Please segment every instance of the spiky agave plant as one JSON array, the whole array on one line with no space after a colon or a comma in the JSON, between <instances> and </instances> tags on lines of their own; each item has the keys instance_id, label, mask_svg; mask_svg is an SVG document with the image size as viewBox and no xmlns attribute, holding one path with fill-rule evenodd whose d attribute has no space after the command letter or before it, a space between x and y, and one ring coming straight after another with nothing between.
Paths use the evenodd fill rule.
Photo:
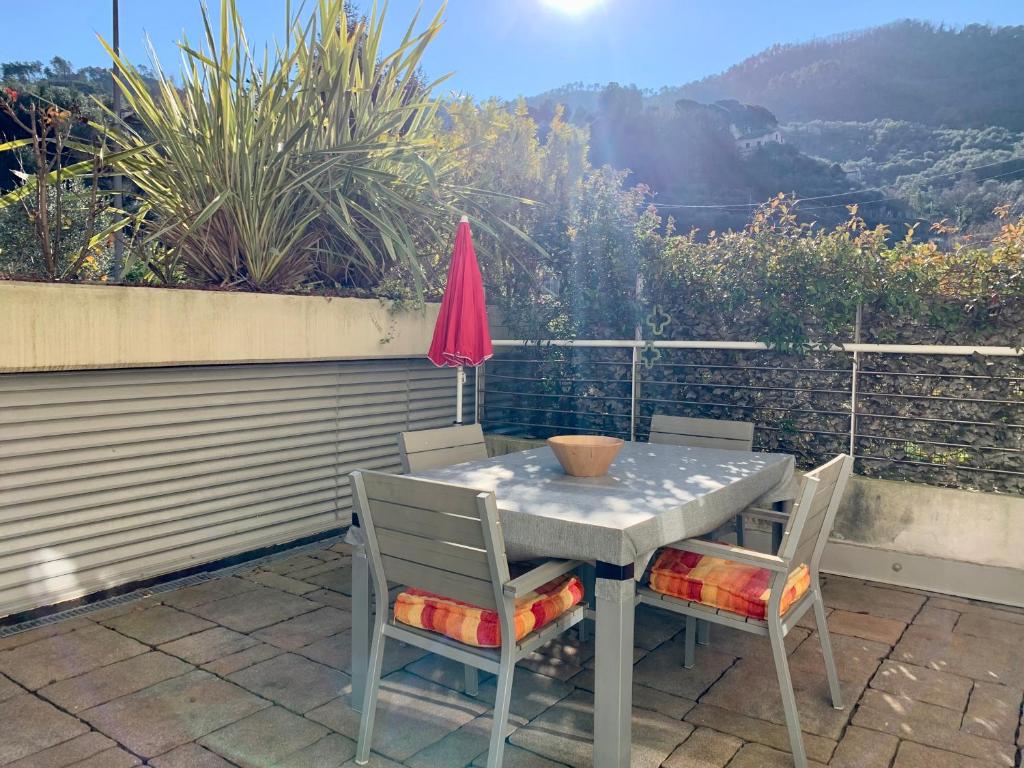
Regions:
<instances>
[{"instance_id":1,"label":"spiky agave plant","mask_svg":"<svg viewBox=\"0 0 1024 768\"><path fill-rule=\"evenodd\" d=\"M443 160L433 133L436 105L429 84L420 83L416 73L425 50L441 28L440 12L419 32L412 23L397 48L384 52L381 37L386 6L357 22L346 16L343 0L319 0L307 18L289 11L287 43L257 59L249 45L235 0L221 0L218 30L204 6L205 41L196 49L183 42L180 86L165 74L154 57L158 87L151 92L138 70L109 49L131 118L116 116L115 143L138 151L127 156L120 168L140 190L148 205L147 236L172 249L190 274L204 282L262 290L290 289L310 279L315 270L346 276L374 276L398 262L418 277L417 238L450 220L462 196L443 181Z\"/></svg>"}]
</instances>

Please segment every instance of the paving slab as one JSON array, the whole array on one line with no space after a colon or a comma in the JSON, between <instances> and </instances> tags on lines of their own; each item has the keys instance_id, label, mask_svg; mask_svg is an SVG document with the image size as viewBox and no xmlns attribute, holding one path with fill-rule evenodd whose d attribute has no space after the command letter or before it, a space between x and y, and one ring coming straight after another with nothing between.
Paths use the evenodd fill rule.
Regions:
<instances>
[{"instance_id":1,"label":"paving slab","mask_svg":"<svg viewBox=\"0 0 1024 768\"><path fill-rule=\"evenodd\" d=\"M25 690L5 676L0 673L0 701L19 695L25 692Z\"/></svg>"},{"instance_id":2,"label":"paving slab","mask_svg":"<svg viewBox=\"0 0 1024 768\"><path fill-rule=\"evenodd\" d=\"M659 712L673 719L681 720L689 710L695 706L695 701L654 689L634 682L633 687L633 707ZM595 672L591 669L586 669L568 681L574 686L593 693L595 685Z\"/></svg>"},{"instance_id":3,"label":"paving slab","mask_svg":"<svg viewBox=\"0 0 1024 768\"><path fill-rule=\"evenodd\" d=\"M142 761L136 756L119 748L115 747L74 764L74 768L130 768L134 766L142 765Z\"/></svg>"},{"instance_id":4,"label":"paving slab","mask_svg":"<svg viewBox=\"0 0 1024 768\"><path fill-rule=\"evenodd\" d=\"M282 559L278 559L261 566L260 570L267 571L283 575L293 572L316 567L322 565L323 562L306 554L302 554Z\"/></svg>"},{"instance_id":5,"label":"paving slab","mask_svg":"<svg viewBox=\"0 0 1024 768\"><path fill-rule=\"evenodd\" d=\"M493 720L491 714L487 713L480 716L417 753L404 762L410 768L446 768L450 766L468 766L479 756L487 754ZM525 724L525 720L514 716L510 719L505 733L506 737L517 728Z\"/></svg>"},{"instance_id":6,"label":"paving slab","mask_svg":"<svg viewBox=\"0 0 1024 768\"><path fill-rule=\"evenodd\" d=\"M958 730L960 719L951 710L868 689L862 699L852 722L857 726L890 734L944 751L951 752L1005 766L1014 766L1015 749L1012 744L1004 744Z\"/></svg>"},{"instance_id":7,"label":"paving slab","mask_svg":"<svg viewBox=\"0 0 1024 768\"><path fill-rule=\"evenodd\" d=\"M664 761L663 768L724 768L744 743L739 738L700 726Z\"/></svg>"},{"instance_id":8,"label":"paving slab","mask_svg":"<svg viewBox=\"0 0 1024 768\"><path fill-rule=\"evenodd\" d=\"M149 760L149 764L155 768L233 768L233 766L218 755L203 748L193 742L181 746L163 755Z\"/></svg>"},{"instance_id":9,"label":"paving slab","mask_svg":"<svg viewBox=\"0 0 1024 768\"><path fill-rule=\"evenodd\" d=\"M968 757L962 755L923 745L910 741L903 741L900 745L896 758L893 764L893 768L993 768L993 764L987 761Z\"/></svg>"},{"instance_id":10,"label":"paving slab","mask_svg":"<svg viewBox=\"0 0 1024 768\"><path fill-rule=\"evenodd\" d=\"M527 719L535 717L548 708L573 692L574 686L553 678L537 674L523 667L517 667L514 677L510 708L512 713ZM407 671L459 692L464 692L464 668L462 664L434 655L429 655L406 667ZM475 698L492 707L496 694L496 676L479 672L479 693Z\"/></svg>"},{"instance_id":11,"label":"paving slab","mask_svg":"<svg viewBox=\"0 0 1024 768\"><path fill-rule=\"evenodd\" d=\"M347 673L351 673L351 657L352 633L349 629L300 648L296 652L308 658ZM387 639L382 664L382 672L385 676L418 660L427 655L426 651L393 639Z\"/></svg>"},{"instance_id":12,"label":"paving slab","mask_svg":"<svg viewBox=\"0 0 1024 768\"><path fill-rule=\"evenodd\" d=\"M155 684L184 674L192 670L192 666L174 657L158 652L150 652L94 670L83 675L58 682L39 690L38 694L70 713L77 713L119 697L141 690Z\"/></svg>"},{"instance_id":13,"label":"paving slab","mask_svg":"<svg viewBox=\"0 0 1024 768\"><path fill-rule=\"evenodd\" d=\"M729 768L792 768L793 760L791 753L776 750L760 744L746 744L739 751L735 757L729 764ZM825 768L824 764L808 759L808 768Z\"/></svg>"},{"instance_id":14,"label":"paving slab","mask_svg":"<svg viewBox=\"0 0 1024 768\"><path fill-rule=\"evenodd\" d=\"M883 659L890 654L891 647L887 644L850 636L830 633L830 641L839 678L843 681L856 683L863 687L874 674ZM824 662L819 637L815 631L790 656L790 666L794 673L824 674Z\"/></svg>"},{"instance_id":15,"label":"paving slab","mask_svg":"<svg viewBox=\"0 0 1024 768\"><path fill-rule=\"evenodd\" d=\"M247 689L288 709L301 714L327 703L338 696L340 691L349 684L349 677L342 672L294 654L283 654L227 676L230 681Z\"/></svg>"},{"instance_id":16,"label":"paving slab","mask_svg":"<svg viewBox=\"0 0 1024 768\"><path fill-rule=\"evenodd\" d=\"M393 760L404 761L468 723L489 709L485 704L407 672L399 671L381 681L372 750ZM308 718L320 723L354 740L358 737L360 715L350 708L348 700L350 689L345 689L340 697L306 714Z\"/></svg>"},{"instance_id":17,"label":"paving slab","mask_svg":"<svg viewBox=\"0 0 1024 768\"><path fill-rule=\"evenodd\" d=\"M350 596L330 590L321 588L312 592L306 593L304 597L319 603L347 611L351 611L352 605L352 601Z\"/></svg>"},{"instance_id":18,"label":"paving slab","mask_svg":"<svg viewBox=\"0 0 1024 768\"><path fill-rule=\"evenodd\" d=\"M1021 713L1022 689L982 682L978 682L971 693L970 700L964 718L962 728L965 732L1003 742L1011 743L1015 741Z\"/></svg>"},{"instance_id":19,"label":"paving slab","mask_svg":"<svg viewBox=\"0 0 1024 768\"><path fill-rule=\"evenodd\" d=\"M260 711L203 737L199 742L205 748L223 757L241 768L276 768L291 755L315 743L329 733L328 729L279 707L274 706Z\"/></svg>"},{"instance_id":20,"label":"paving slab","mask_svg":"<svg viewBox=\"0 0 1024 768\"><path fill-rule=\"evenodd\" d=\"M51 705L30 694L23 694L0 701L0 740L0 765L6 765L79 736L89 730L85 724L55 708Z\"/></svg>"},{"instance_id":21,"label":"paving slab","mask_svg":"<svg viewBox=\"0 0 1024 768\"><path fill-rule=\"evenodd\" d=\"M5 764L5 768L64 768L68 766L77 765L83 761L117 746L112 740L94 731L90 731L16 761Z\"/></svg>"},{"instance_id":22,"label":"paving slab","mask_svg":"<svg viewBox=\"0 0 1024 768\"><path fill-rule=\"evenodd\" d=\"M831 608L897 620L909 624L928 599L924 596L908 592L860 583L846 579L827 578L822 590L825 604Z\"/></svg>"},{"instance_id":23,"label":"paving slab","mask_svg":"<svg viewBox=\"0 0 1024 768\"><path fill-rule=\"evenodd\" d=\"M336 560L330 563L324 564L322 572L309 575L309 570L290 574L292 578L300 579L314 585L349 595L351 594L352 569L350 565L345 565Z\"/></svg>"},{"instance_id":24,"label":"paving slab","mask_svg":"<svg viewBox=\"0 0 1024 768\"><path fill-rule=\"evenodd\" d=\"M511 744L506 744L503 756L503 768L568 768L562 763L558 763L536 754L520 748ZM487 754L485 753L476 758L472 764L473 768L487 768Z\"/></svg>"},{"instance_id":25,"label":"paving slab","mask_svg":"<svg viewBox=\"0 0 1024 768\"><path fill-rule=\"evenodd\" d=\"M147 646L99 625L91 624L71 632L56 635L0 653L0 671L30 690L35 690L51 683L79 675L94 669L144 653L150 650Z\"/></svg>"},{"instance_id":26,"label":"paving slab","mask_svg":"<svg viewBox=\"0 0 1024 768\"><path fill-rule=\"evenodd\" d=\"M874 616L868 614L836 609L828 616L829 633L847 635L883 643L891 646L896 644L908 624L898 620Z\"/></svg>"},{"instance_id":27,"label":"paving slab","mask_svg":"<svg viewBox=\"0 0 1024 768\"><path fill-rule=\"evenodd\" d=\"M1024 623L1009 620L1005 617L1019 618L1014 614L1000 612L1001 619L992 615L997 612L966 612L961 615L954 629L955 633L961 633L981 638L1013 642L1019 645L1024 645Z\"/></svg>"},{"instance_id":28,"label":"paving slab","mask_svg":"<svg viewBox=\"0 0 1024 768\"><path fill-rule=\"evenodd\" d=\"M965 613L976 614L997 620L1024 624L1024 613L1021 609L1009 606L1002 606L946 596L937 596L929 599L929 605Z\"/></svg>"},{"instance_id":29,"label":"paving slab","mask_svg":"<svg viewBox=\"0 0 1024 768\"><path fill-rule=\"evenodd\" d=\"M950 633L930 627L911 625L891 654L893 659L961 675L985 682L996 682L1018 688L1024 687L1024 666L1021 662L1020 645L1007 640L985 639L957 632Z\"/></svg>"},{"instance_id":30,"label":"paving slab","mask_svg":"<svg viewBox=\"0 0 1024 768\"><path fill-rule=\"evenodd\" d=\"M234 596L192 607L190 611L204 618L231 629L246 633L275 624L302 614L321 608L321 605L298 596L265 587L256 587L255 589Z\"/></svg>"},{"instance_id":31,"label":"paving slab","mask_svg":"<svg viewBox=\"0 0 1024 768\"><path fill-rule=\"evenodd\" d=\"M699 701L703 703L740 713L749 717L782 725L786 723L781 695L774 666L768 666L753 659L743 659L728 670ZM861 683L840 680L846 708L840 711L833 708L826 677L823 670L816 673L793 669L791 675L802 730L836 740L840 737L863 687Z\"/></svg>"},{"instance_id":32,"label":"paving slab","mask_svg":"<svg viewBox=\"0 0 1024 768\"><path fill-rule=\"evenodd\" d=\"M201 668L219 676L224 677L280 655L285 652L281 649L264 643L260 643L237 653L229 655L201 665Z\"/></svg>"},{"instance_id":33,"label":"paving slab","mask_svg":"<svg viewBox=\"0 0 1024 768\"><path fill-rule=\"evenodd\" d=\"M147 758L158 756L269 706L269 702L206 672L197 670L85 711L80 716L95 728L134 752Z\"/></svg>"},{"instance_id":34,"label":"paving slab","mask_svg":"<svg viewBox=\"0 0 1024 768\"><path fill-rule=\"evenodd\" d=\"M318 589L318 586L271 571L258 571L245 577L250 580L261 585L300 596Z\"/></svg>"},{"instance_id":35,"label":"paving slab","mask_svg":"<svg viewBox=\"0 0 1024 768\"><path fill-rule=\"evenodd\" d=\"M286 650L294 650L311 644L325 637L337 634L351 627L352 621L351 613L328 607L324 607L271 626L255 631L252 636L262 641Z\"/></svg>"},{"instance_id":36,"label":"paving slab","mask_svg":"<svg viewBox=\"0 0 1024 768\"><path fill-rule=\"evenodd\" d=\"M539 717L511 735L510 740L515 745L575 768L590 768L593 764L593 698L588 692L577 692L545 712ZM693 728L685 724L651 711L634 708L632 715L632 737L631 768L658 768L681 743L688 737Z\"/></svg>"},{"instance_id":37,"label":"paving slab","mask_svg":"<svg viewBox=\"0 0 1024 768\"><path fill-rule=\"evenodd\" d=\"M767 637L719 625L712 625L710 629L710 647L721 653L742 658L758 658L770 664L773 663L770 644ZM790 655L812 634L807 628L797 626L785 638L786 651ZM681 651L685 635L674 644Z\"/></svg>"},{"instance_id":38,"label":"paving slab","mask_svg":"<svg viewBox=\"0 0 1024 768\"><path fill-rule=\"evenodd\" d=\"M881 766L889 766L897 750L899 740L896 736L851 726L846 729L829 764L830 768L877 768Z\"/></svg>"},{"instance_id":39,"label":"paving slab","mask_svg":"<svg viewBox=\"0 0 1024 768\"><path fill-rule=\"evenodd\" d=\"M244 634L222 627L215 627L160 646L159 650L180 658L190 663L200 665L238 652L258 644L258 641Z\"/></svg>"},{"instance_id":40,"label":"paving slab","mask_svg":"<svg viewBox=\"0 0 1024 768\"><path fill-rule=\"evenodd\" d=\"M914 619L913 624L921 626L927 626L951 632L959 619L961 614L957 611L936 607L930 600L921 610Z\"/></svg>"},{"instance_id":41,"label":"paving slab","mask_svg":"<svg viewBox=\"0 0 1024 768\"><path fill-rule=\"evenodd\" d=\"M634 666L634 681L641 685L695 701L721 677L724 672L736 662L736 656L718 651L714 645L697 647L695 667L687 670L683 666L683 643L673 640L645 656Z\"/></svg>"},{"instance_id":42,"label":"paving slab","mask_svg":"<svg viewBox=\"0 0 1024 768\"><path fill-rule=\"evenodd\" d=\"M275 764L275 768L338 768L354 757L356 749L353 741L339 734L332 733L324 737L315 743L293 753Z\"/></svg>"},{"instance_id":43,"label":"paving slab","mask_svg":"<svg viewBox=\"0 0 1024 768\"><path fill-rule=\"evenodd\" d=\"M677 613L671 612L645 605L637 606L635 614L634 631L634 644L646 650L652 650L683 631L685 626L685 617Z\"/></svg>"},{"instance_id":44,"label":"paving slab","mask_svg":"<svg viewBox=\"0 0 1024 768\"><path fill-rule=\"evenodd\" d=\"M161 602L182 609L187 609L197 606L258 589L258 585L250 581L234 576L228 576L215 579L190 587L174 591L162 596Z\"/></svg>"},{"instance_id":45,"label":"paving slab","mask_svg":"<svg viewBox=\"0 0 1024 768\"><path fill-rule=\"evenodd\" d=\"M702 703L698 703L685 717L686 721L695 725L708 727L737 737L745 741L759 743L785 752L790 749L788 733L784 726L753 718L728 710ZM809 733L803 733L805 749L809 758L824 763L828 762L836 747L836 741Z\"/></svg>"},{"instance_id":46,"label":"paving slab","mask_svg":"<svg viewBox=\"0 0 1024 768\"><path fill-rule=\"evenodd\" d=\"M949 673L896 661L884 660L870 683L871 688L893 694L963 712L967 705L973 683L970 679Z\"/></svg>"},{"instance_id":47,"label":"paving slab","mask_svg":"<svg viewBox=\"0 0 1024 768\"><path fill-rule=\"evenodd\" d=\"M214 627L213 623L166 605L157 605L141 611L135 611L104 621L103 625L149 645L155 646Z\"/></svg>"}]
</instances>

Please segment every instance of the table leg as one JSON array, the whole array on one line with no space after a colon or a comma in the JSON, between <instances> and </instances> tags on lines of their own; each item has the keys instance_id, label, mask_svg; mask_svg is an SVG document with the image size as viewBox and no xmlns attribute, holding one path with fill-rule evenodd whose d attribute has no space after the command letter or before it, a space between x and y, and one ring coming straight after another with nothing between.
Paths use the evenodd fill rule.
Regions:
<instances>
[{"instance_id":1,"label":"table leg","mask_svg":"<svg viewBox=\"0 0 1024 768\"><path fill-rule=\"evenodd\" d=\"M351 708L356 711L361 711L367 676L369 657L371 628L369 566L364 546L358 545L353 547L352 562L352 640L351 679L352 691L350 701Z\"/></svg>"},{"instance_id":2,"label":"table leg","mask_svg":"<svg viewBox=\"0 0 1024 768\"><path fill-rule=\"evenodd\" d=\"M619 566L598 562L595 592L596 604L596 648L594 738L594 768L629 768L631 749L631 724L635 587L633 565Z\"/></svg>"}]
</instances>

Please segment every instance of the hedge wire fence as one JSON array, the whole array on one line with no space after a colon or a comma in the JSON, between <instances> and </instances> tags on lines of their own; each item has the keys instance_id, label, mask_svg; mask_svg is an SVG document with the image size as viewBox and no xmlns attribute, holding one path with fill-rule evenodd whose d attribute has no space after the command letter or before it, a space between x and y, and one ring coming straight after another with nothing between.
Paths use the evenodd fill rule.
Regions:
<instances>
[{"instance_id":1,"label":"hedge wire fence","mask_svg":"<svg viewBox=\"0 0 1024 768\"><path fill-rule=\"evenodd\" d=\"M795 454L799 465L807 469L842 451L855 456L855 472L864 476L1024 495L1024 356L1010 347L946 347L915 345L850 344L799 354L776 352L756 342L658 342L558 340L549 342L495 341L495 353L479 380L480 421L489 432L542 439L558 433L599 433L646 441L654 412L694 417L755 422L755 449Z\"/></svg>"}]
</instances>

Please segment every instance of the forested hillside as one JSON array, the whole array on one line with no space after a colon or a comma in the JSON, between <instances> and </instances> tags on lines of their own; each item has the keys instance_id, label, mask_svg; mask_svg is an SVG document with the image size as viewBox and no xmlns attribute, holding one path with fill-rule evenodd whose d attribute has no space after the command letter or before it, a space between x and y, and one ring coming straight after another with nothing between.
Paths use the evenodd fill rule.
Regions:
<instances>
[{"instance_id":1,"label":"forested hillside","mask_svg":"<svg viewBox=\"0 0 1024 768\"><path fill-rule=\"evenodd\" d=\"M994 28L975 24L958 30L910 20L860 32L806 43L775 46L736 65L725 72L681 87L663 89L653 100L670 103L681 97L707 101L729 98L764 105L784 121L829 120L860 121L888 118L939 126L980 128L995 125L1024 131L1024 77L1020 68L1024 57L1024 26Z\"/></svg>"},{"instance_id":2,"label":"forested hillside","mask_svg":"<svg viewBox=\"0 0 1024 768\"><path fill-rule=\"evenodd\" d=\"M632 170L634 181L648 184L662 201L691 206L728 206L716 208L681 207L672 211L683 226L735 227L745 198L759 199L776 192L792 193L801 198L829 196L848 191L856 194L798 206L808 218L830 222L843 212L845 202L858 202L866 219L899 229L904 222L946 220L963 232L992 229L994 208L1008 203L1013 211L1024 206L1024 27L970 26L955 30L912 20L807 43L775 46L703 81L652 91L631 87L570 84L528 100L542 118L558 103L564 104L570 120L593 128L592 159ZM742 116L726 105L777 118L784 144L769 144L752 153L739 153L730 139L747 132Z\"/></svg>"}]
</instances>

